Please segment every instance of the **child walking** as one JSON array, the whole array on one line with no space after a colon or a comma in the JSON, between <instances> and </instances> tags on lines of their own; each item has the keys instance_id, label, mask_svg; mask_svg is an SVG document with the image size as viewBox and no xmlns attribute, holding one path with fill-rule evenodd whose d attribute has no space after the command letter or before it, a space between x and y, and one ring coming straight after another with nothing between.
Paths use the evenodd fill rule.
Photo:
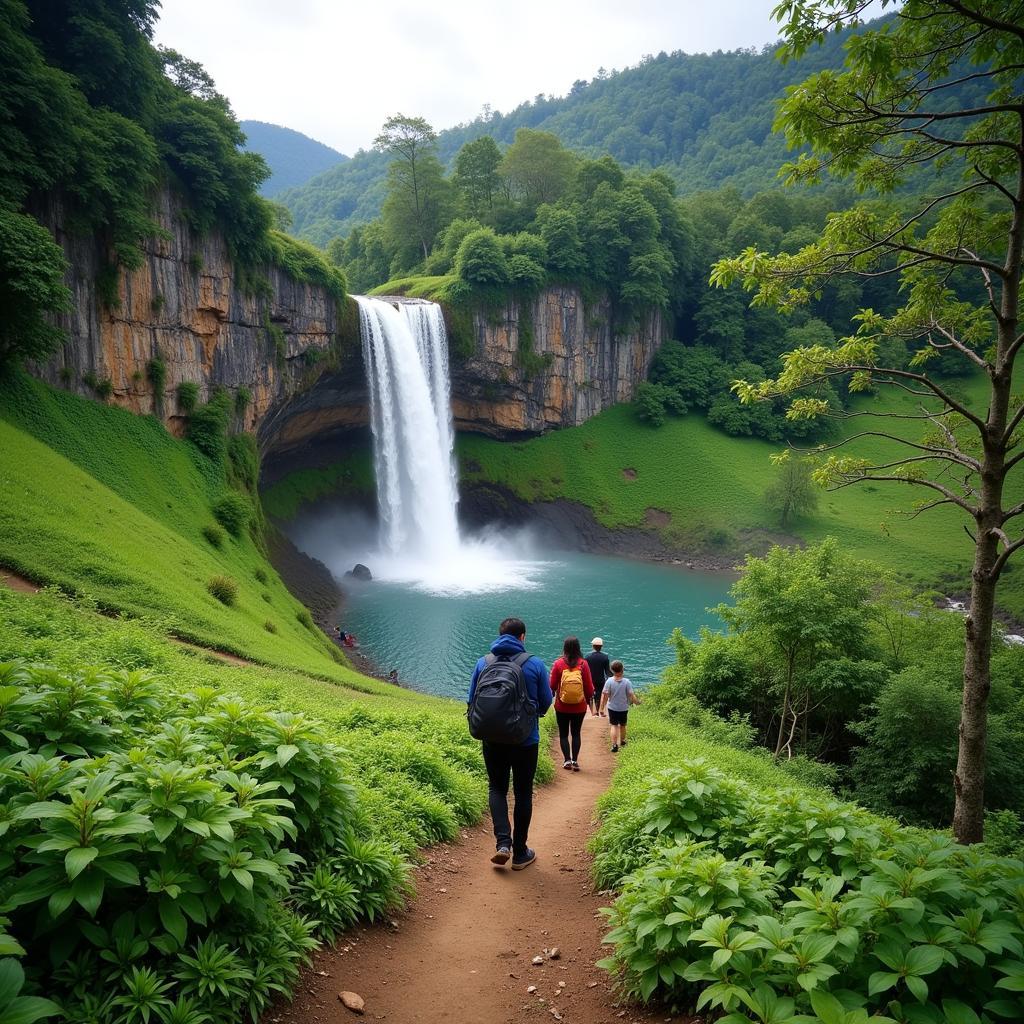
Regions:
<instances>
[{"instance_id":1,"label":"child walking","mask_svg":"<svg viewBox=\"0 0 1024 1024\"><path fill-rule=\"evenodd\" d=\"M628 713L630 705L638 705L642 702L632 689L631 681L624 676L624 664L617 660L611 663L612 678L606 681L602 695L600 710L602 714L607 708L612 752L616 752L626 745L626 729Z\"/></svg>"}]
</instances>

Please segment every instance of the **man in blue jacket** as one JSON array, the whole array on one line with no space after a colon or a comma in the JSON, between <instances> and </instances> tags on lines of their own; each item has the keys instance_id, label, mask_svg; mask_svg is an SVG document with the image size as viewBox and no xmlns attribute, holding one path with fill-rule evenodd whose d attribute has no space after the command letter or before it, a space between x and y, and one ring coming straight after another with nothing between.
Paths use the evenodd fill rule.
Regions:
<instances>
[{"instance_id":1,"label":"man in blue jacket","mask_svg":"<svg viewBox=\"0 0 1024 1024\"><path fill-rule=\"evenodd\" d=\"M531 735L520 745L482 742L482 751L489 782L489 803L497 849L491 860L495 865L504 865L512 857L512 870L520 870L530 865L536 858L536 853L526 845L532 813L533 784L537 765L539 745L539 727L535 726ZM528 696L536 705L538 717L544 715L553 702L546 666L538 657L532 656L522 665ZM510 617L501 622L498 638L491 645L491 654L513 658L525 652L526 626L521 619ZM472 702L477 681L486 663L486 656L479 659L474 670L467 700ZM510 773L515 801L514 812L514 830L509 826L508 795Z\"/></svg>"}]
</instances>

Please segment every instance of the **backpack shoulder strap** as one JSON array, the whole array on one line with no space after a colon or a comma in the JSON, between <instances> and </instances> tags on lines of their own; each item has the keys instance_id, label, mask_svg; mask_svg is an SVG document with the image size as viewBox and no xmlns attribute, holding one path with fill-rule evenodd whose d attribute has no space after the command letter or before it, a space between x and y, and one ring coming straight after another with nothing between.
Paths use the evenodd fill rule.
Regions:
<instances>
[{"instance_id":1,"label":"backpack shoulder strap","mask_svg":"<svg viewBox=\"0 0 1024 1024\"><path fill-rule=\"evenodd\" d=\"M515 664L522 668L532 655L528 652L524 651L513 659Z\"/></svg>"}]
</instances>

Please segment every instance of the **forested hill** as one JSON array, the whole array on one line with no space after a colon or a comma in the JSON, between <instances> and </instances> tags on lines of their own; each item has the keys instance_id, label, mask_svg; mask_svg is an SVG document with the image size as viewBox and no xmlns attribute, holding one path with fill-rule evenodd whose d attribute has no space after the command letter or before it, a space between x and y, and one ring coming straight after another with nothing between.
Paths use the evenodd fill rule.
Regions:
<instances>
[{"instance_id":1,"label":"forested hill","mask_svg":"<svg viewBox=\"0 0 1024 1024\"><path fill-rule=\"evenodd\" d=\"M644 59L637 66L609 74L602 72L590 82L577 81L567 96L558 98L536 97L506 114L495 113L439 133L439 156L449 164L463 143L490 134L500 144L511 143L518 127L538 128L556 133L567 147L591 156L610 154L626 167L665 168L685 192L731 184L749 195L768 185L786 158L785 140L771 131L776 104L786 87L825 67L841 65L846 33L833 36L800 60L784 65L774 57L775 47L707 54L663 53ZM360 151L354 158L327 171L302 186L281 192L275 197L291 209L296 233L321 245L378 216L385 194L385 176L390 157L385 153Z\"/></svg>"},{"instance_id":2,"label":"forested hill","mask_svg":"<svg viewBox=\"0 0 1024 1024\"><path fill-rule=\"evenodd\" d=\"M261 121L247 120L239 123L246 136L245 148L262 156L270 170L270 176L261 186L260 193L266 197L273 197L282 190L303 184L316 175L349 159L346 155L293 129Z\"/></svg>"}]
</instances>

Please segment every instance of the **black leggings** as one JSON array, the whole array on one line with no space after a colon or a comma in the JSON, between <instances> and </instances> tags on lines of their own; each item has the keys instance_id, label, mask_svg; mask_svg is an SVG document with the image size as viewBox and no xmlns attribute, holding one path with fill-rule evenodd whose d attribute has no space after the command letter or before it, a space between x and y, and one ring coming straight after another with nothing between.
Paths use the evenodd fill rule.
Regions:
<instances>
[{"instance_id":1,"label":"black leggings","mask_svg":"<svg viewBox=\"0 0 1024 1024\"><path fill-rule=\"evenodd\" d=\"M558 724L560 745L564 760L577 761L581 745L581 727L587 712L571 713L556 711L556 719ZM569 737L571 729L571 753Z\"/></svg>"}]
</instances>

